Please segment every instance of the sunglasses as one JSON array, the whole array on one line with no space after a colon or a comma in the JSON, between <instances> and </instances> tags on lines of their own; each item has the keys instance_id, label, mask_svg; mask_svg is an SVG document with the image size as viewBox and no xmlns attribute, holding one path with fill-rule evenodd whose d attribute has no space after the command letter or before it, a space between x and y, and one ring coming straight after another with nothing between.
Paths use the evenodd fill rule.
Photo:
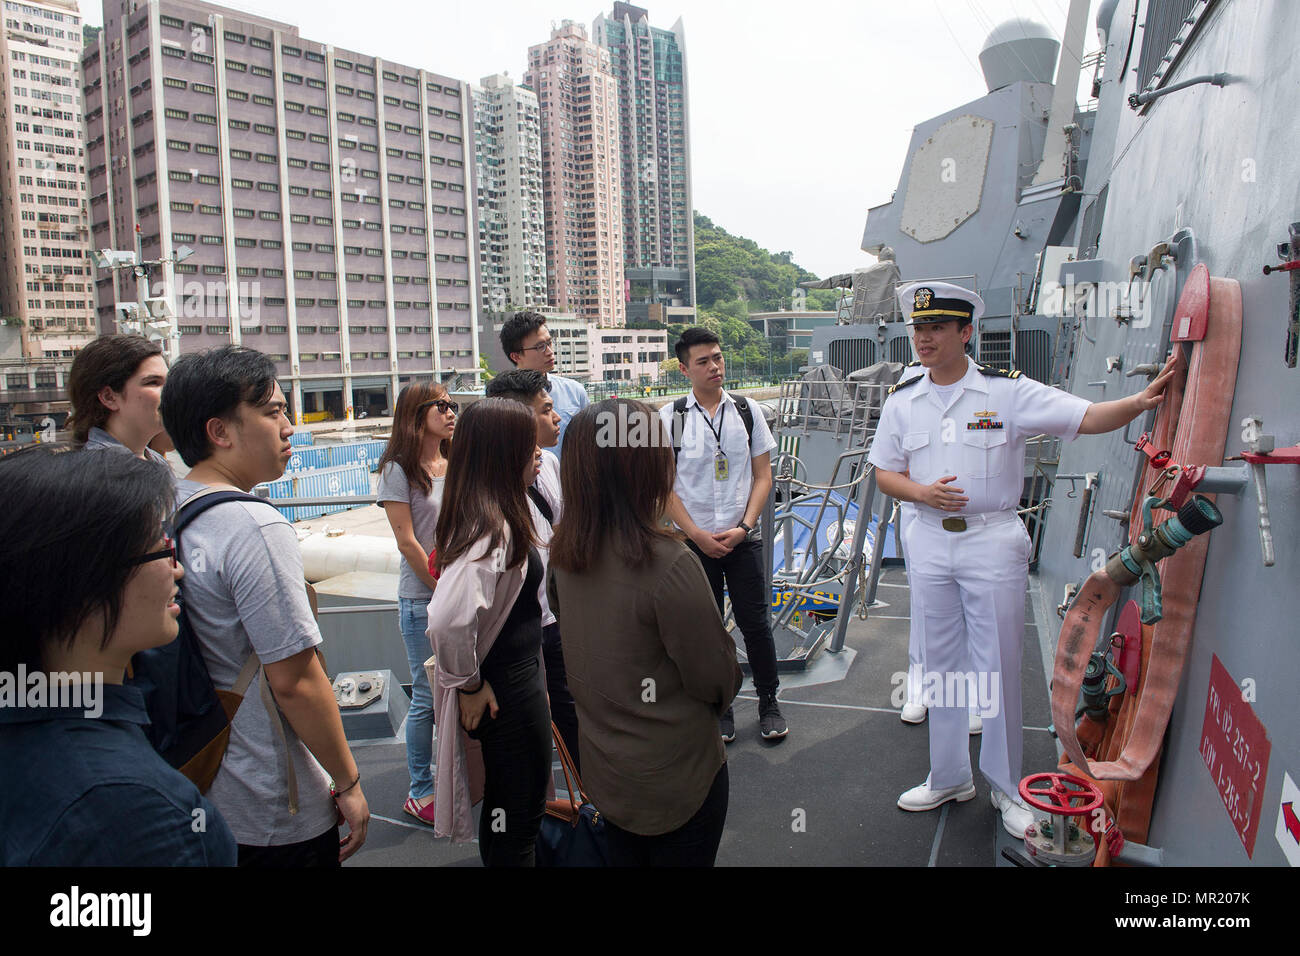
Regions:
<instances>
[{"instance_id":1,"label":"sunglasses","mask_svg":"<svg viewBox=\"0 0 1300 956\"><path fill-rule=\"evenodd\" d=\"M173 569L177 567L177 560L176 549L173 540L168 536L163 536L167 547L162 550L149 553L131 560L127 562L127 567L132 567L147 563L155 560L170 559L171 565Z\"/></svg>"},{"instance_id":2,"label":"sunglasses","mask_svg":"<svg viewBox=\"0 0 1300 956\"><path fill-rule=\"evenodd\" d=\"M417 409L421 411L430 406L435 406L441 414L445 414L449 410L454 413L458 413L460 407L457 402L441 399L424 402Z\"/></svg>"}]
</instances>

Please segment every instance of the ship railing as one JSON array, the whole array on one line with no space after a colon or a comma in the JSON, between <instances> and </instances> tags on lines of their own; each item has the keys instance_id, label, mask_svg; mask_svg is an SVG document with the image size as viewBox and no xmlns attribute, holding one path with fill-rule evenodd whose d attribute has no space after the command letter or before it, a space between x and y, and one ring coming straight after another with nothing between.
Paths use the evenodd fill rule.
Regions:
<instances>
[{"instance_id":1,"label":"ship railing","mask_svg":"<svg viewBox=\"0 0 1300 956\"><path fill-rule=\"evenodd\" d=\"M827 484L814 484L797 479L799 469L807 470L795 455L783 453L777 458L774 490L764 514L764 567L772 568L773 531L780 525L784 551L782 567L791 573L775 573L771 584L782 593L791 593L792 599L778 610L774 623L806 636L806 631L793 625L793 616L799 610L800 600L832 586L841 585L834 634L828 650L835 654L843 649L848 619L855 609L864 620L875 600L888 529L897 522L892 500L884 497L870 561L864 561L865 538L871 519L876 487L874 467L866 461L868 447L856 447L839 453ZM809 539L801 562L796 569L792 535L796 524L809 529ZM846 538L844 525L850 499L857 505L855 524L847 555L840 553ZM823 546L817 535L829 508L833 514L833 532ZM796 506L809 503L811 498L819 503L814 517L810 520L794 510ZM775 492L780 489L784 504L779 513L775 508ZM843 500L833 499L831 492L838 492Z\"/></svg>"},{"instance_id":2,"label":"ship railing","mask_svg":"<svg viewBox=\"0 0 1300 956\"><path fill-rule=\"evenodd\" d=\"M875 383L836 380L810 381L803 379L790 379L782 382L778 402L776 426L778 430L787 433L829 432L835 437L848 436L850 445L865 446L874 432L888 388Z\"/></svg>"}]
</instances>

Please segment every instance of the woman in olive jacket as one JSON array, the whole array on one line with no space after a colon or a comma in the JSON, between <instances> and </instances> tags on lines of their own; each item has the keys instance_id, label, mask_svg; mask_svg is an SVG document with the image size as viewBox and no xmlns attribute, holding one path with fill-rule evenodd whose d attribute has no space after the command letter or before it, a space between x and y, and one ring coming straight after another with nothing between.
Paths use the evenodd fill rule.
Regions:
<instances>
[{"instance_id":1,"label":"woman in olive jacket","mask_svg":"<svg viewBox=\"0 0 1300 956\"><path fill-rule=\"evenodd\" d=\"M730 705L742 682L733 640L724 627L699 560L662 521L676 476L671 441L654 411L641 403L612 398L583 410L569 423L561 473L565 512L551 543L550 602L560 621L566 669L579 716L579 742L585 790L605 819L610 863L635 866L713 865L726 817L728 786L724 746L718 732L718 717Z\"/></svg>"}]
</instances>

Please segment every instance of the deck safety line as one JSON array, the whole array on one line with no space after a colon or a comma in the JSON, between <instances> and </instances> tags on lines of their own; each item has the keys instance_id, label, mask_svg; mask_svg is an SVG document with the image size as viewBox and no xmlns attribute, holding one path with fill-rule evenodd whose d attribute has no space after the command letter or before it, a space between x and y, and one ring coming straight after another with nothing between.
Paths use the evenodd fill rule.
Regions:
<instances>
[{"instance_id":1,"label":"deck safety line","mask_svg":"<svg viewBox=\"0 0 1300 956\"><path fill-rule=\"evenodd\" d=\"M944 830L948 812L949 804L945 802L942 806L928 862L927 867L932 868L936 867L938 855Z\"/></svg>"},{"instance_id":2,"label":"deck safety line","mask_svg":"<svg viewBox=\"0 0 1300 956\"><path fill-rule=\"evenodd\" d=\"M806 706L891 714L898 715L900 710L893 708L821 702L800 701L781 697L778 691L778 698L780 702ZM1050 728L1025 725L1022 725L1022 730L1044 732L1050 732ZM738 694L735 699L758 702L758 697L744 694Z\"/></svg>"}]
</instances>

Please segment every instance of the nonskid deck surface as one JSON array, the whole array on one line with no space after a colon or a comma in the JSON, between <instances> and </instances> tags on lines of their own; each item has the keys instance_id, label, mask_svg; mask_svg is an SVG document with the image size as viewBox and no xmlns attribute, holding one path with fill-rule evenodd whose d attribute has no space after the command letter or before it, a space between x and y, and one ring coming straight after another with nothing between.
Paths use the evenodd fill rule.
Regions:
<instances>
[{"instance_id":1,"label":"nonskid deck surface","mask_svg":"<svg viewBox=\"0 0 1300 956\"><path fill-rule=\"evenodd\" d=\"M780 701L791 734L782 742L770 745L759 738L757 701L748 678L735 705L737 740L727 748L730 794L727 823L716 863L721 866L1007 866L998 853L1011 844L989 802L988 785L976 771L977 798L925 813L909 813L896 808L899 793L924 781L929 766L927 725L903 725L891 700L894 673L906 671L909 605L906 573L901 567L885 568L877 598L886 605L875 609L867 622L852 620L843 655L820 654L806 674L783 674ZM453 845L401 811L408 785L403 737L393 741L353 745L372 815L367 843L349 866L480 866L477 844ZM1056 764L1056 745L1048 732L1049 706L1036 629L1026 625L1023 672L1025 773L1051 769ZM978 737L971 744L972 765L978 766Z\"/></svg>"}]
</instances>

